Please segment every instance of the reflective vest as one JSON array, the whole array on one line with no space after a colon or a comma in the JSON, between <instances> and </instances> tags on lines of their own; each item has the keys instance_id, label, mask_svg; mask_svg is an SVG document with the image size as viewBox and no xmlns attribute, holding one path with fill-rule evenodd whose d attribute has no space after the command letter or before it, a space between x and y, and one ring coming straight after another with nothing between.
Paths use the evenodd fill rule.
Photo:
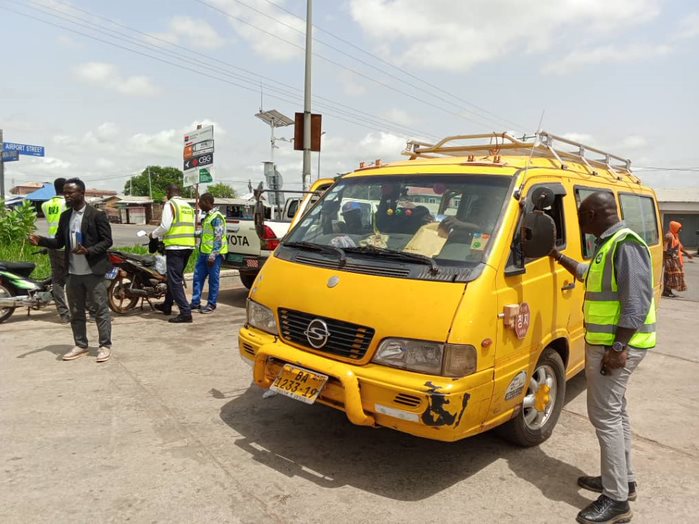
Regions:
<instances>
[{"instance_id":1,"label":"reflective vest","mask_svg":"<svg viewBox=\"0 0 699 524\"><path fill-rule=\"evenodd\" d=\"M585 339L588 344L610 346L615 342L617 326L621 315L621 303L619 299L614 263L617 244L626 239L637 242L642 245L651 257L649 249L641 237L628 228L623 228L614 234L599 248L589 266L586 277L585 286L584 316L586 331ZM644 323L629 341L629 345L636 348L645 349L653 348L656 344L656 312L655 303L653 298Z\"/></svg>"},{"instance_id":2,"label":"reflective vest","mask_svg":"<svg viewBox=\"0 0 699 524\"><path fill-rule=\"evenodd\" d=\"M224 255L228 253L228 243L226 233L226 221L224 216L219 210L208 213L202 224L202 233L200 251L203 254L209 254L213 251L215 239L215 232L212 223L215 218L218 218L222 221L224 229L223 235L221 241L221 247L218 254Z\"/></svg>"},{"instance_id":3,"label":"reflective vest","mask_svg":"<svg viewBox=\"0 0 699 524\"><path fill-rule=\"evenodd\" d=\"M55 196L42 204L42 211L48 223L48 237L53 238L55 237L58 227L60 216L66 209L65 200L63 196Z\"/></svg>"},{"instance_id":4,"label":"reflective vest","mask_svg":"<svg viewBox=\"0 0 699 524\"><path fill-rule=\"evenodd\" d=\"M173 246L195 248L195 214L193 209L189 204L177 197L173 197L168 201L172 206L173 216L173 220L170 228L164 236L163 242L166 247Z\"/></svg>"}]
</instances>

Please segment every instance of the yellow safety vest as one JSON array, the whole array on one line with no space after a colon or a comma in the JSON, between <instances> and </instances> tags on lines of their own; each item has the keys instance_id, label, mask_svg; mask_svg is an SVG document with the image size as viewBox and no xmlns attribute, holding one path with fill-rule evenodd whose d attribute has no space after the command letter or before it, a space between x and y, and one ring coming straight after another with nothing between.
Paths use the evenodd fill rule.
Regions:
<instances>
[{"instance_id":1,"label":"yellow safety vest","mask_svg":"<svg viewBox=\"0 0 699 524\"><path fill-rule=\"evenodd\" d=\"M193 209L189 204L177 197L173 197L168 201L173 207L173 220L170 228L163 238L163 242L166 247L173 246L195 248L195 214Z\"/></svg>"},{"instance_id":2,"label":"yellow safety vest","mask_svg":"<svg viewBox=\"0 0 699 524\"><path fill-rule=\"evenodd\" d=\"M617 326L621 315L621 303L619 299L614 263L616 248L619 243L627 238L642 245L651 257L649 249L643 239L629 228L623 228L614 234L598 250L588 269L585 282L586 291L584 305L584 314L586 333L585 338L588 344L610 346L615 342ZM629 341L629 345L641 349L650 349L656 345L656 312L655 303L653 298L649 311L643 324Z\"/></svg>"},{"instance_id":3,"label":"yellow safety vest","mask_svg":"<svg viewBox=\"0 0 699 524\"><path fill-rule=\"evenodd\" d=\"M213 252L213 250L215 239L215 233L212 223L215 218L219 218L223 222L224 232L221 241L221 246L219 254L224 255L228 253L228 243L226 233L226 221L224 215L219 210L208 213L202 224L202 233L200 251L203 254L209 254Z\"/></svg>"},{"instance_id":4,"label":"yellow safety vest","mask_svg":"<svg viewBox=\"0 0 699 524\"><path fill-rule=\"evenodd\" d=\"M48 224L48 235L51 239L55 237L58 227L60 216L66 209L65 200L63 196L55 196L41 204L42 210Z\"/></svg>"}]
</instances>

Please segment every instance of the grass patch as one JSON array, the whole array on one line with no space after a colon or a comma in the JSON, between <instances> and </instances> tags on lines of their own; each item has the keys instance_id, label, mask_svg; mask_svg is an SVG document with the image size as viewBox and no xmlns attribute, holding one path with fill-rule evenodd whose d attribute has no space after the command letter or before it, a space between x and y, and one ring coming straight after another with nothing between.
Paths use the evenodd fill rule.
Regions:
<instances>
[{"instance_id":1,"label":"grass patch","mask_svg":"<svg viewBox=\"0 0 699 524\"><path fill-rule=\"evenodd\" d=\"M39 280L47 278L51 275L51 269L48 255L32 254L44 248L33 246L27 242L21 242L19 243L0 245L0 260L12 262L32 262L36 264L36 268L32 274L32 279ZM149 254L146 246L135 245L131 247L119 247L114 249L120 251L144 255ZM195 250L189 260L185 269L185 273L193 272L199 252Z\"/></svg>"},{"instance_id":2,"label":"grass patch","mask_svg":"<svg viewBox=\"0 0 699 524\"><path fill-rule=\"evenodd\" d=\"M39 280L47 278L51 275L51 269L49 256L40 254L33 254L43 248L34 246L25 241L9 244L0 244L0 260L12 262L32 262L37 265L31 276L34 280Z\"/></svg>"}]
</instances>

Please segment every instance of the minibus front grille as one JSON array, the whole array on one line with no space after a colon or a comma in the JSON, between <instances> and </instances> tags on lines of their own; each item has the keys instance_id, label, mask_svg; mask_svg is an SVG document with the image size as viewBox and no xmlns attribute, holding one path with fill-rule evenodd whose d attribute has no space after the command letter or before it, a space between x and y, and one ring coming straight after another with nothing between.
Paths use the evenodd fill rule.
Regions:
<instances>
[{"instance_id":1,"label":"minibus front grille","mask_svg":"<svg viewBox=\"0 0 699 524\"><path fill-rule=\"evenodd\" d=\"M282 338L310 349L335 355L354 360L359 360L364 357L375 333L374 329L338 320L320 317L306 313L280 308L278 311L279 315ZM309 326L312 322L314 325L310 331L323 334L323 326L327 326L327 335L326 342L320 347L314 347L309 338ZM314 340L315 346L321 345L317 339Z\"/></svg>"},{"instance_id":2,"label":"minibus front grille","mask_svg":"<svg viewBox=\"0 0 699 524\"><path fill-rule=\"evenodd\" d=\"M410 275L410 269L405 267L398 267L392 266L364 264L353 262L348 262L340 268L338 260L329 260L302 255L297 255L294 261L316 266L337 269L345 271L380 276L404 278Z\"/></svg>"}]
</instances>

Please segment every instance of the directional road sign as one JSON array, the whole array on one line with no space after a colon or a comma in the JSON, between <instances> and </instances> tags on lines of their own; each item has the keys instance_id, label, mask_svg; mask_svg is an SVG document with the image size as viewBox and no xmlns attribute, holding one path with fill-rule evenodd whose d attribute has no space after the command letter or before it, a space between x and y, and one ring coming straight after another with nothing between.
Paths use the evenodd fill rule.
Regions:
<instances>
[{"instance_id":1,"label":"directional road sign","mask_svg":"<svg viewBox=\"0 0 699 524\"><path fill-rule=\"evenodd\" d=\"M23 155L43 157L45 156L45 150L44 146L39 146L33 145L4 142L3 147L3 151L7 152L12 151L16 151L18 154Z\"/></svg>"},{"instance_id":2,"label":"directional road sign","mask_svg":"<svg viewBox=\"0 0 699 524\"><path fill-rule=\"evenodd\" d=\"M214 158L214 133L213 126L206 126L192 131L184 135L183 163L183 185L186 187L201 183L208 183L213 182L213 178L212 174ZM205 165L207 169L203 169Z\"/></svg>"}]
</instances>

